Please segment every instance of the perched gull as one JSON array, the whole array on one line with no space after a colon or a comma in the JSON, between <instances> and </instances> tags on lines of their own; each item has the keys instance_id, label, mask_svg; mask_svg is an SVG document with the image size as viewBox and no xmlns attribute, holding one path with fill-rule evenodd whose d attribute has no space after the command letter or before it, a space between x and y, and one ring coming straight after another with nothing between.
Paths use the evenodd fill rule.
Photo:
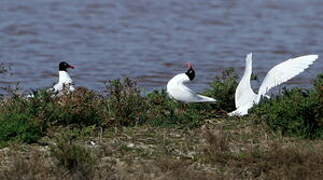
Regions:
<instances>
[{"instance_id":1,"label":"perched gull","mask_svg":"<svg viewBox=\"0 0 323 180\"><path fill-rule=\"evenodd\" d=\"M184 83L189 82L193 80L195 76L195 72L193 68L192 64L189 63L188 65L187 63L188 69L185 73L182 73L178 74L168 81L167 88L167 92L171 98L176 99L174 100L180 101L186 103L205 102L215 102L216 100L212 98L204 96L197 94L192 90L186 86L185 87Z\"/></svg>"},{"instance_id":2,"label":"perched gull","mask_svg":"<svg viewBox=\"0 0 323 180\"><path fill-rule=\"evenodd\" d=\"M67 71L68 68L74 69L74 66L72 66L65 62L60 62L59 65L59 78L58 83L53 86L53 87L48 89L47 92L51 93L55 93L51 97L60 96L65 92L71 92L75 90L76 89L72 86L74 85L72 80L70 76ZM35 91L24 97L27 98L34 98L37 91Z\"/></svg>"},{"instance_id":3,"label":"perched gull","mask_svg":"<svg viewBox=\"0 0 323 180\"><path fill-rule=\"evenodd\" d=\"M258 104L262 96L266 96L265 94L272 88L281 84L289 80L302 72L310 66L317 58L318 60L318 55L310 55L302 56L290 59L287 60L275 66L268 72L261 85L259 89L258 94L256 94L252 91L250 80L252 72L252 53L249 53L246 57L246 62L245 71L241 80L236 90L235 95L235 102L236 110L227 114L230 116L235 116L233 115L242 116L248 114L248 110L255 104Z\"/></svg>"},{"instance_id":4,"label":"perched gull","mask_svg":"<svg viewBox=\"0 0 323 180\"><path fill-rule=\"evenodd\" d=\"M68 68L74 69L74 66L72 66L65 62L60 62L59 65L59 76L58 83L53 86L50 90L57 94L59 94L63 92L65 89L67 92L71 92L75 90L76 89L72 86L74 85L72 80L68 72L67 71Z\"/></svg>"}]
</instances>

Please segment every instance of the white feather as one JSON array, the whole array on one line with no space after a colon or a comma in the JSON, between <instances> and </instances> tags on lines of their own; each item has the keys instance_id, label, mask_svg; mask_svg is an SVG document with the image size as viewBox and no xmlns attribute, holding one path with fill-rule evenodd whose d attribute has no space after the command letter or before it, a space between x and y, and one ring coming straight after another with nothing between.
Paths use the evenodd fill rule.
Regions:
<instances>
[{"instance_id":1,"label":"white feather","mask_svg":"<svg viewBox=\"0 0 323 180\"><path fill-rule=\"evenodd\" d=\"M253 101L256 95L253 91L251 87L251 83L250 81L252 73L252 53L249 53L246 57L246 62L245 71L241 80L240 81L236 90L235 97L235 102L236 108L238 108L247 104Z\"/></svg>"},{"instance_id":2,"label":"white feather","mask_svg":"<svg viewBox=\"0 0 323 180\"><path fill-rule=\"evenodd\" d=\"M259 89L257 98L255 102L259 103L261 96L264 96L270 89L283 83L289 80L302 72L306 69L318 59L318 55L305 55L307 56L302 56L295 58L289 59L275 66L268 72L261 85Z\"/></svg>"},{"instance_id":3,"label":"white feather","mask_svg":"<svg viewBox=\"0 0 323 180\"><path fill-rule=\"evenodd\" d=\"M216 100L212 98L204 96L197 94L192 90L183 84L190 81L188 77L185 73L182 73L175 76L170 80L169 81L167 85L167 92L171 98L180 101L187 103L202 102L215 102Z\"/></svg>"},{"instance_id":4,"label":"white feather","mask_svg":"<svg viewBox=\"0 0 323 180\"><path fill-rule=\"evenodd\" d=\"M54 85L52 89L53 91L53 92L57 93L61 92L65 89L69 91L67 92L71 92L75 90L74 85L73 87L73 82L69 74L67 73L69 72L63 71L59 71L59 78L58 83Z\"/></svg>"},{"instance_id":5,"label":"white feather","mask_svg":"<svg viewBox=\"0 0 323 180\"><path fill-rule=\"evenodd\" d=\"M255 104L258 104L262 96L268 97L266 94L270 89L283 83L289 80L302 72L310 66L314 61L318 59L318 55L310 55L302 56L295 58L289 59L273 67L267 74L259 89L258 94L255 94L251 88L250 80L252 71L252 52L246 56L246 65L244 74L236 90L235 97L235 102L237 110L227 114L230 116L237 115L241 116L248 114L248 110Z\"/></svg>"}]
</instances>

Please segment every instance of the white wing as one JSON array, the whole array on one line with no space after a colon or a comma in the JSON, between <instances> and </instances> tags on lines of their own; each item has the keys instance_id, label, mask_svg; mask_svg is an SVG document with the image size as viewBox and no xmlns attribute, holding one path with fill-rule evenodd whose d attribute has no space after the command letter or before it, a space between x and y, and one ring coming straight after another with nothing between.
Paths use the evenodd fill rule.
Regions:
<instances>
[{"instance_id":1,"label":"white wing","mask_svg":"<svg viewBox=\"0 0 323 180\"><path fill-rule=\"evenodd\" d=\"M187 102L214 102L217 101L213 98L201 95L200 95L196 93L192 90L184 85L183 84L182 88L186 89L184 90L187 96Z\"/></svg>"},{"instance_id":2,"label":"white wing","mask_svg":"<svg viewBox=\"0 0 323 180\"><path fill-rule=\"evenodd\" d=\"M241 80L239 83L235 93L235 102L236 108L238 108L247 105L245 104L249 104L253 103L254 99L256 95L252 90L250 80L252 72L252 53L249 53L246 57L245 61L246 61L245 67L245 71Z\"/></svg>"},{"instance_id":3,"label":"white wing","mask_svg":"<svg viewBox=\"0 0 323 180\"><path fill-rule=\"evenodd\" d=\"M283 83L289 80L302 72L310 66L318 57L318 55L305 55L307 56L302 56L295 58L289 59L273 67L267 74L259 89L258 95L256 100L255 103L259 103L261 96L265 95L270 89Z\"/></svg>"},{"instance_id":4,"label":"white wing","mask_svg":"<svg viewBox=\"0 0 323 180\"><path fill-rule=\"evenodd\" d=\"M173 92L173 97L174 99L188 103L201 102L215 102L216 100L212 98L196 94L194 91L187 87L183 84L182 84L178 86L176 92Z\"/></svg>"},{"instance_id":5,"label":"white wing","mask_svg":"<svg viewBox=\"0 0 323 180\"><path fill-rule=\"evenodd\" d=\"M53 88L51 88L54 93L55 91L55 93L63 90L63 83L58 83L54 85Z\"/></svg>"},{"instance_id":6,"label":"white wing","mask_svg":"<svg viewBox=\"0 0 323 180\"><path fill-rule=\"evenodd\" d=\"M199 98L200 99L199 102L216 102L216 99L209 97L197 94L196 94Z\"/></svg>"}]
</instances>

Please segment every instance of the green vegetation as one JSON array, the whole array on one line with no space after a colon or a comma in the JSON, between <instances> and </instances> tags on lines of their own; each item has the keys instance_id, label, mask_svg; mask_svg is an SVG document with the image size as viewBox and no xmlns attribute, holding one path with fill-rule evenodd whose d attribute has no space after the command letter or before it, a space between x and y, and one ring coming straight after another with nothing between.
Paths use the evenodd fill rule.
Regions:
<instances>
[{"instance_id":1,"label":"green vegetation","mask_svg":"<svg viewBox=\"0 0 323 180\"><path fill-rule=\"evenodd\" d=\"M118 80L110 81L107 86L108 94L109 96L103 101L105 101L104 105L105 119L107 119L107 126L113 125L122 126L132 126L143 123L147 118L147 112L148 105L144 97L140 96L140 90L135 82L127 78L123 80Z\"/></svg>"},{"instance_id":2,"label":"green vegetation","mask_svg":"<svg viewBox=\"0 0 323 180\"><path fill-rule=\"evenodd\" d=\"M323 176L323 170L317 169L323 161L322 145L323 131L323 75L318 76L312 89L299 89L283 90L282 93L252 108L250 115L243 117L227 117L225 113L234 110L234 95L238 82L237 76L231 68L218 76L204 94L217 99L217 104L182 104L169 98L165 90L153 91L144 96L141 90L134 81L127 79L110 81L106 86L107 92L102 94L81 87L74 92L58 97L53 97L44 90L38 90L34 98L26 98L15 95L7 99L0 99L0 179L16 179L13 177L25 177L29 179L181 179L242 179L263 179L318 178Z\"/></svg>"},{"instance_id":3,"label":"green vegetation","mask_svg":"<svg viewBox=\"0 0 323 180\"><path fill-rule=\"evenodd\" d=\"M182 128L187 129L196 128L202 126L206 120L220 117L224 117L226 112L231 112L234 108L234 95L237 84L237 76L232 69L227 69L211 83L211 88L205 91L206 95L216 98L219 103L211 104L183 104L175 101L169 98L165 90L151 92L143 97L140 89L135 82L127 78L120 80L110 81L107 85L107 94L99 94L93 91L83 88L77 89L77 91L60 97L52 97L51 94L43 90L37 91L34 98L26 98L17 96L1 101L0 118L0 145L6 145L9 141L31 143L36 142L42 137L47 135L48 130L59 126L84 128L90 126L96 127L95 129L105 129L113 127L120 127L137 126L148 124L158 127ZM281 94L269 100L265 100L251 111L257 115L257 117L267 123L269 127L276 131L280 131L284 135L306 138L318 138L322 137L322 90L323 74L316 79L313 89L307 90L300 89L284 90Z\"/></svg>"},{"instance_id":4,"label":"green vegetation","mask_svg":"<svg viewBox=\"0 0 323 180\"><path fill-rule=\"evenodd\" d=\"M238 77L233 68L229 68L225 70L224 70L220 76L215 77L215 79L211 84L211 88L207 90L205 94L208 96L215 97L216 101L218 102L214 105L216 109L220 110L224 110L228 112L235 110L235 91L238 85Z\"/></svg>"},{"instance_id":5,"label":"green vegetation","mask_svg":"<svg viewBox=\"0 0 323 180\"><path fill-rule=\"evenodd\" d=\"M149 106L151 107L148 112L150 117L148 123L154 126L168 127L189 128L199 127L203 122L204 119L211 115L207 111L206 113L206 109L203 109L201 105L197 104L182 104L175 101L169 98L165 90L160 91L153 91L147 95Z\"/></svg>"},{"instance_id":6,"label":"green vegetation","mask_svg":"<svg viewBox=\"0 0 323 180\"><path fill-rule=\"evenodd\" d=\"M304 138L323 138L323 109L322 107L323 103L322 99L323 93L323 75L321 75L316 78L314 85L314 88L309 90L297 89L288 90L284 89L281 95L267 101L254 108L255 113L263 120L275 131L280 131L284 135L294 136Z\"/></svg>"}]
</instances>

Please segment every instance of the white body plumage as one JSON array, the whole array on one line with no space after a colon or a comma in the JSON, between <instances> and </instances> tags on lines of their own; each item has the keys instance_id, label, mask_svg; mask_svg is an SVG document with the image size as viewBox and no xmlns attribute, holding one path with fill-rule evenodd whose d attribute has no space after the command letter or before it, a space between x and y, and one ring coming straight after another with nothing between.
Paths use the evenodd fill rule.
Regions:
<instances>
[{"instance_id":1,"label":"white body plumage","mask_svg":"<svg viewBox=\"0 0 323 180\"><path fill-rule=\"evenodd\" d=\"M216 100L212 98L204 96L197 94L192 90L186 86L185 85L184 83L191 81L187 74L185 73L180 73L175 76L170 80L168 81L167 88L167 92L171 98L185 103L204 102L215 102Z\"/></svg>"},{"instance_id":2,"label":"white body plumage","mask_svg":"<svg viewBox=\"0 0 323 180\"><path fill-rule=\"evenodd\" d=\"M58 83L54 85L52 89L54 91L52 92L58 93L63 91L64 90L68 90L66 91L71 92L75 90L74 85L73 87L73 82L70 76L67 71L59 71L59 78Z\"/></svg>"}]
</instances>

